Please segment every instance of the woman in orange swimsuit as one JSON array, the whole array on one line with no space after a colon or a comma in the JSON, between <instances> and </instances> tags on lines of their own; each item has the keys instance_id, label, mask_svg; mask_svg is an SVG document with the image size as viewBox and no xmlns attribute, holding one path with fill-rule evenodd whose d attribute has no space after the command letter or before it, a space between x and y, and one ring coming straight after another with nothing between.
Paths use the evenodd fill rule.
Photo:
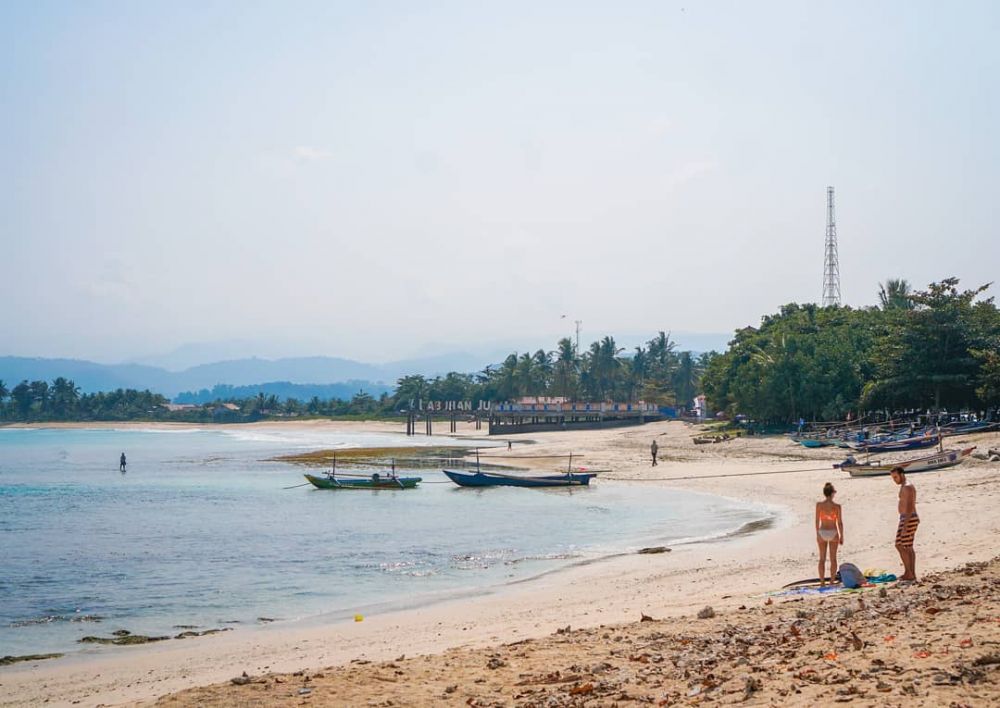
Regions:
<instances>
[{"instance_id":1,"label":"woman in orange swimsuit","mask_svg":"<svg viewBox=\"0 0 1000 708\"><path fill-rule=\"evenodd\" d=\"M828 551L830 559L830 571L829 576L831 585L834 581L838 567L837 558L837 552L839 545L844 543L844 535L841 511L841 505L832 501L836 491L832 484L828 482L823 488L824 500L816 503L815 524L819 549L819 557L818 572L822 588L826 583L825 567Z\"/></svg>"}]
</instances>

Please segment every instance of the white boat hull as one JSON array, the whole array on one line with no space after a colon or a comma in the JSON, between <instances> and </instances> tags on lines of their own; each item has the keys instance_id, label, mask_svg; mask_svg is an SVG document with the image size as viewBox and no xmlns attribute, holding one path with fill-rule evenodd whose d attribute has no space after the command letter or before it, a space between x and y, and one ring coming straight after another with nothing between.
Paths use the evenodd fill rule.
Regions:
<instances>
[{"instance_id":1,"label":"white boat hull","mask_svg":"<svg viewBox=\"0 0 1000 708\"><path fill-rule=\"evenodd\" d=\"M888 464L867 464L841 465L841 469L848 471L852 477L864 477L888 475L895 467L902 467L907 474L929 471L951 467L959 464L975 450L975 446L961 450L946 450L936 454L901 462Z\"/></svg>"}]
</instances>

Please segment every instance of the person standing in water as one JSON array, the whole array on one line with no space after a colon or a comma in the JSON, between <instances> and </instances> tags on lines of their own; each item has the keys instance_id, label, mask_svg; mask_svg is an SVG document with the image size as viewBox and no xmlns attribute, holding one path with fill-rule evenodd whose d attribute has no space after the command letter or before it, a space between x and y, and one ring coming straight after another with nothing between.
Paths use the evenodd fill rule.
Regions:
<instances>
[{"instance_id":1,"label":"person standing in water","mask_svg":"<svg viewBox=\"0 0 1000 708\"><path fill-rule=\"evenodd\" d=\"M654 439L650 447L651 454L652 460L652 466L657 466L657 461L658 447L657 443Z\"/></svg>"},{"instance_id":2,"label":"person standing in water","mask_svg":"<svg viewBox=\"0 0 1000 708\"><path fill-rule=\"evenodd\" d=\"M126 460L126 456L124 452L122 452L120 458L120 472L125 474L126 470L126 466L127 462Z\"/></svg>"},{"instance_id":3,"label":"person standing in water","mask_svg":"<svg viewBox=\"0 0 1000 708\"><path fill-rule=\"evenodd\" d=\"M839 545L843 544L844 535L841 506L833 501L836 491L833 485L828 482L823 487L824 500L816 503L815 520L815 525L819 550L819 558L818 571L821 587L826 586L826 577L825 570L827 555L830 559L829 570L830 584L834 582L838 568L837 553Z\"/></svg>"},{"instance_id":4,"label":"person standing in water","mask_svg":"<svg viewBox=\"0 0 1000 708\"><path fill-rule=\"evenodd\" d=\"M914 486L906 481L905 473L903 467L896 467L891 470L891 478L900 488L898 498L898 505L899 521L895 541L895 546L905 569L899 580L916 581L915 564L915 552L913 547L915 534L920 521L916 511L916 491Z\"/></svg>"}]
</instances>

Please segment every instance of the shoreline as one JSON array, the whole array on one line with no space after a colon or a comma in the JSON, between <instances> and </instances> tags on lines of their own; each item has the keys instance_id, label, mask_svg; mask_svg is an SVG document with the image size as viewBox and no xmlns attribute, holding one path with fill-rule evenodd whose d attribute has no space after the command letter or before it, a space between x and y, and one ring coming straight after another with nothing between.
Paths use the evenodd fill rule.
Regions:
<instances>
[{"instance_id":1,"label":"shoreline","mask_svg":"<svg viewBox=\"0 0 1000 708\"><path fill-rule=\"evenodd\" d=\"M376 616L418 612L440 605L464 601L479 596L503 600L511 588L527 587L543 578L556 578L577 569L599 566L638 554L649 553L650 547L664 549L656 552L668 553L690 546L716 546L769 531L787 523L788 510L770 506L748 505L735 498L687 490L686 494L713 500L724 500L742 508L745 513L761 516L752 520L739 522L703 536L649 535L648 531L618 540L611 547L603 545L582 547L575 551L547 556L527 556L505 561L504 565L515 565L537 563L543 566L529 571L521 577L498 578L482 584L466 584L447 589L429 590L417 593L404 600L383 600L361 605L350 603L336 609L284 618L280 607L259 608L264 620L225 622L206 626L181 624L152 628L142 628L133 634L138 638L149 634L149 641L130 644L116 651L133 652L138 644L149 644L191 637L168 636L180 629L200 629L199 636L237 630L246 638L263 629L282 629L292 630L312 625L328 627L351 622L356 615L362 615L368 620ZM94 644L113 644L111 637L105 641L71 647L31 646L25 648L30 654L7 656L8 664L49 658L63 658L68 665L91 651ZM627 486L628 482L611 482L604 485ZM126 621L123 627L132 627Z\"/></svg>"},{"instance_id":2,"label":"shoreline","mask_svg":"<svg viewBox=\"0 0 1000 708\"><path fill-rule=\"evenodd\" d=\"M773 528L720 542L683 544L659 555L626 554L597 563L563 569L487 596L451 599L426 608L383 613L359 623L335 623L301 627L269 626L205 637L178 647L151 644L0 668L0 705L32 705L49 698L50 704L92 705L145 702L183 689L225 681L242 673L291 672L341 664L354 660L390 660L402 654L436 654L454 647L486 647L548 634L570 623L575 628L636 621L642 613L660 618L685 616L708 604L724 612L796 578L815 574L815 543L811 533L812 506L824 481L836 481L845 510L846 544L840 560L898 572L898 559L891 545L895 489L878 479L852 480L830 466L840 453L797 449L781 438L743 438L704 450L690 442L695 429L685 423L661 422L633 428L532 434L532 452L552 456L586 449L586 464L612 467L616 477L636 481L664 477L701 477L679 481L648 481L658 486L675 487L788 509L787 518L776 522ZM922 574L992 557L1000 521L987 515L962 513L1000 490L997 463L971 461L953 470L915 475L923 524L918 539L918 571ZM400 433L399 425L320 421L305 423L306 429L349 427L356 431ZM714 475L763 471L779 472L806 466L804 459L817 470L795 474L731 477L713 480ZM649 467L648 443L656 437L663 460L657 468ZM509 436L516 444L506 463L522 467L531 460L517 459L523 437ZM969 436L983 439L979 447L996 446L1000 433ZM303 426L298 422L244 425ZM460 438L482 432L461 429Z\"/></svg>"}]
</instances>

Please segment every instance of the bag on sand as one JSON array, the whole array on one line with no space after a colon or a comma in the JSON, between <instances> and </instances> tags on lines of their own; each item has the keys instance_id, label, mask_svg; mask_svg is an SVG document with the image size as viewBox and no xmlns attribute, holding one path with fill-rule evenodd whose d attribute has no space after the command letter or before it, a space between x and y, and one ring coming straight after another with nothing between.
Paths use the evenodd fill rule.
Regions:
<instances>
[{"instance_id":1,"label":"bag on sand","mask_svg":"<svg viewBox=\"0 0 1000 708\"><path fill-rule=\"evenodd\" d=\"M839 574L840 580L843 586L851 589L858 588L865 584L866 578L856 565L849 563L844 563L839 566Z\"/></svg>"}]
</instances>

